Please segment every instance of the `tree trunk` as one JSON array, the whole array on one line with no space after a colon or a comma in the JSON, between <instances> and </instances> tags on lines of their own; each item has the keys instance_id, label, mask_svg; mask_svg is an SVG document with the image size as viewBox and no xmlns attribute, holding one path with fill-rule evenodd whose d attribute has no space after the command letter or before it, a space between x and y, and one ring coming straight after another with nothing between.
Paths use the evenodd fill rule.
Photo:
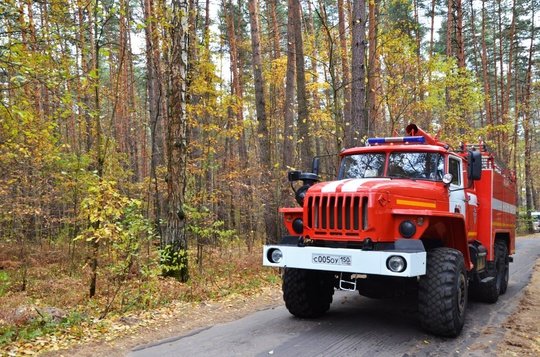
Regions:
<instances>
[{"instance_id":1,"label":"tree trunk","mask_svg":"<svg viewBox=\"0 0 540 357\"><path fill-rule=\"evenodd\" d=\"M338 0L338 17L339 35L342 75L343 101L343 118L340 130L345 129L346 125L350 125L352 121L351 118L351 78L348 53L349 54L347 42L346 27L348 27L345 16L345 10L343 4L343 0ZM337 144L341 146L341 141ZM341 150L341 147L337 148Z\"/></svg>"},{"instance_id":2,"label":"tree trunk","mask_svg":"<svg viewBox=\"0 0 540 357\"><path fill-rule=\"evenodd\" d=\"M365 31L366 15L365 0L357 0L353 4L352 51L352 77L351 100L351 124L349 127L345 126L345 146L348 147L358 146L368 131L365 109L365 68L364 64L365 50Z\"/></svg>"},{"instance_id":3,"label":"tree trunk","mask_svg":"<svg viewBox=\"0 0 540 357\"><path fill-rule=\"evenodd\" d=\"M430 27L430 31L429 52L429 58L431 61L431 59L433 55L434 33L435 21L435 11L436 1L438 0L432 0L431 4L430 19L431 17Z\"/></svg>"},{"instance_id":4,"label":"tree trunk","mask_svg":"<svg viewBox=\"0 0 540 357\"><path fill-rule=\"evenodd\" d=\"M486 32L486 19L485 0L482 3L482 23L481 38L482 52L481 56L482 72L483 79L484 99L484 107L486 115L487 125L492 125L493 121L491 107L491 92L490 87L489 76L487 66L488 61L487 56L487 47L485 38Z\"/></svg>"},{"instance_id":5,"label":"tree trunk","mask_svg":"<svg viewBox=\"0 0 540 357\"><path fill-rule=\"evenodd\" d=\"M281 56L280 45L280 36L279 23L278 25L276 10L277 12L277 0L270 0L268 1L270 9L269 13L271 22L272 34L272 40L274 52L273 57L275 60Z\"/></svg>"},{"instance_id":6,"label":"tree trunk","mask_svg":"<svg viewBox=\"0 0 540 357\"><path fill-rule=\"evenodd\" d=\"M239 128L240 133L238 141L238 150L240 161L244 168L247 163L247 151L245 139L243 109L243 94L240 75L239 64L239 55L237 43L234 19L234 9L231 1L229 0L226 12L227 31L229 39L231 62L230 66L232 78L232 92L238 103L238 107L235 111L236 117L236 124Z\"/></svg>"},{"instance_id":7,"label":"tree trunk","mask_svg":"<svg viewBox=\"0 0 540 357\"><path fill-rule=\"evenodd\" d=\"M367 100L368 118L370 125L370 135L374 134L378 129L377 125L383 124L378 122L379 116L378 110L379 106L377 99L379 94L380 80L380 62L378 56L378 37L377 33L378 29L378 3L370 1L369 4L369 18L368 41L368 66L367 81L368 85Z\"/></svg>"},{"instance_id":8,"label":"tree trunk","mask_svg":"<svg viewBox=\"0 0 540 357\"><path fill-rule=\"evenodd\" d=\"M454 33L454 11L453 0L448 0L447 3L447 18L446 41L446 56L449 58L453 56L453 49L452 40Z\"/></svg>"},{"instance_id":9,"label":"tree trunk","mask_svg":"<svg viewBox=\"0 0 540 357\"><path fill-rule=\"evenodd\" d=\"M465 52L464 48L463 29L463 19L462 0L455 0L455 4L457 16L456 21L456 38L457 52L458 68L465 70Z\"/></svg>"},{"instance_id":10,"label":"tree trunk","mask_svg":"<svg viewBox=\"0 0 540 357\"><path fill-rule=\"evenodd\" d=\"M144 0L144 19L146 24L145 29L146 51L147 86L148 106L150 134L150 171L149 192L152 196L153 218L159 237L162 238L163 234L161 222L162 218L162 195L159 189L157 174L157 166L164 164L164 143L162 139L164 130L164 114L162 110L163 95L162 86L161 56L159 46L159 41L157 25L155 15L155 8L153 0Z\"/></svg>"},{"instance_id":11,"label":"tree trunk","mask_svg":"<svg viewBox=\"0 0 540 357\"><path fill-rule=\"evenodd\" d=\"M533 193L534 189L533 184L533 174L531 166L532 158L532 145L533 139L531 133L533 129L531 121L531 99L533 67L534 57L535 35L535 23L534 18L535 14L534 3L531 7L532 11L531 19L531 31L530 44L528 58L528 63L526 75L526 83L524 103L524 123L523 121L525 150L524 156L525 176L526 202L526 207L528 222L528 233L534 233L532 222L531 214L534 204Z\"/></svg>"},{"instance_id":12,"label":"tree trunk","mask_svg":"<svg viewBox=\"0 0 540 357\"><path fill-rule=\"evenodd\" d=\"M270 243L277 243L277 231L275 222L277 221L275 202L275 198L271 191L270 186L272 180L271 153L267 120L263 80L260 39L258 1L256 0L249 0L248 4L249 8L251 35L251 40L253 55L253 68L255 87L256 109L258 124L259 152L259 158L262 168L261 183L263 192L265 192L266 202L264 202L264 210L266 237L266 241Z\"/></svg>"},{"instance_id":13,"label":"tree trunk","mask_svg":"<svg viewBox=\"0 0 540 357\"><path fill-rule=\"evenodd\" d=\"M295 164L295 147L294 108L295 80L295 57L296 59L294 22L297 21L294 15L294 0L288 0L288 12L287 35L287 59L286 82L285 94L284 111L283 147L283 165L285 169L292 169Z\"/></svg>"},{"instance_id":14,"label":"tree trunk","mask_svg":"<svg viewBox=\"0 0 540 357\"><path fill-rule=\"evenodd\" d=\"M310 131L310 127L308 107L306 92L305 67L304 51L302 33L302 12L300 0L292 0L293 6L294 22L293 20L295 39L295 49L296 71L297 93L298 115L298 141L300 145L300 156L298 160L305 168L312 158L312 149Z\"/></svg>"},{"instance_id":15,"label":"tree trunk","mask_svg":"<svg viewBox=\"0 0 540 357\"><path fill-rule=\"evenodd\" d=\"M503 123L508 123L510 119L509 115L510 99L510 95L512 83L513 60L514 52L515 34L516 1L514 0L512 7L512 17L510 29L510 33L508 39L510 43L508 55L508 65L506 82L505 97L504 101L506 104L505 108L505 112L502 113L503 117ZM511 151L508 150L510 146L504 145L503 152L503 160L508 164L510 163ZM503 138L504 142L508 142L508 135L505 131ZM518 136L517 135L517 131L514 132L514 137Z\"/></svg>"},{"instance_id":16,"label":"tree trunk","mask_svg":"<svg viewBox=\"0 0 540 357\"><path fill-rule=\"evenodd\" d=\"M167 210L167 223L164 235L164 246L162 252L161 261L164 275L174 277L183 283L189 279L188 264L188 247L185 229L186 219L183 207L186 182L187 142L186 90L187 78L188 54L188 19L189 9L187 0L173 0L172 25L170 29L170 36L171 46L169 60L168 116L167 135L168 144L167 149L167 187L168 191Z\"/></svg>"}]
</instances>

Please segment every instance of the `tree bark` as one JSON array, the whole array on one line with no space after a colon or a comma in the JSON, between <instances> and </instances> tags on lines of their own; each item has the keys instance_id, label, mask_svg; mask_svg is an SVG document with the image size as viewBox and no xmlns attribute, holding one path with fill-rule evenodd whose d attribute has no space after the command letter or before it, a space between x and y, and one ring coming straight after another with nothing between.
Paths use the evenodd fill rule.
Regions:
<instances>
[{"instance_id":1,"label":"tree bark","mask_svg":"<svg viewBox=\"0 0 540 357\"><path fill-rule=\"evenodd\" d=\"M280 43L280 38L279 23L278 25L276 10L277 12L277 4L278 0L270 0L268 1L270 9L269 13L271 22L274 56L273 58L276 59L281 56Z\"/></svg>"},{"instance_id":2,"label":"tree bark","mask_svg":"<svg viewBox=\"0 0 540 357\"><path fill-rule=\"evenodd\" d=\"M264 205L264 210L266 237L266 241L270 243L277 243L277 226L275 223L278 218L276 212L275 198L270 187L272 181L271 152L267 119L265 97L263 81L259 23L258 0L249 0L248 4L249 8L251 35L251 40L253 55L252 61L255 86L256 110L258 122L259 154L259 158L262 167L261 178L262 191L266 193Z\"/></svg>"},{"instance_id":3,"label":"tree bark","mask_svg":"<svg viewBox=\"0 0 540 357\"><path fill-rule=\"evenodd\" d=\"M294 0L288 0L287 44L287 58L286 81L285 93L284 110L283 148L283 166L287 169L292 169L294 165L295 155L294 105L296 64L295 34L294 25L296 19L294 15Z\"/></svg>"},{"instance_id":4,"label":"tree bark","mask_svg":"<svg viewBox=\"0 0 540 357\"><path fill-rule=\"evenodd\" d=\"M338 0L338 17L339 37L341 57L342 77L343 99L343 118L342 123L352 123L351 116L351 78L349 62L346 27L348 26L345 16L345 11L343 3L343 0ZM346 128L342 124L342 129Z\"/></svg>"},{"instance_id":5,"label":"tree bark","mask_svg":"<svg viewBox=\"0 0 540 357\"><path fill-rule=\"evenodd\" d=\"M300 145L300 154L299 159L300 165L306 166L310 161L312 157L312 150L308 106L306 93L305 64L302 31L302 12L300 0L292 0L293 4L293 8L294 20L293 20L295 39L295 52L296 72L297 94L298 116L298 141Z\"/></svg>"},{"instance_id":6,"label":"tree bark","mask_svg":"<svg viewBox=\"0 0 540 357\"><path fill-rule=\"evenodd\" d=\"M238 103L237 108L235 110L236 124L239 128L240 134L238 140L238 152L241 164L244 168L247 164L247 151L245 139L243 109L243 95L239 65L240 60L236 36L234 17L234 9L231 0L229 0L226 12L227 31L230 45L230 67L232 78L232 92Z\"/></svg>"},{"instance_id":7,"label":"tree bark","mask_svg":"<svg viewBox=\"0 0 540 357\"><path fill-rule=\"evenodd\" d=\"M454 33L454 9L453 0L448 0L447 3L447 18L446 41L446 56L449 58L453 56L453 47L452 40Z\"/></svg>"},{"instance_id":8,"label":"tree bark","mask_svg":"<svg viewBox=\"0 0 540 357\"><path fill-rule=\"evenodd\" d=\"M353 8L352 47L352 77L351 100L351 126L345 125L345 147L359 146L361 140L368 132L365 107L366 96L365 93L365 68L364 64L365 50L365 31L366 15L365 0L358 0L353 2Z\"/></svg>"},{"instance_id":9,"label":"tree bark","mask_svg":"<svg viewBox=\"0 0 540 357\"><path fill-rule=\"evenodd\" d=\"M481 56L482 74L483 79L484 99L484 107L486 116L487 124L492 126L493 122L491 104L491 92L490 87L489 76L487 66L488 61L487 56L487 48L485 36L486 34L486 19L485 0L482 0L482 19L481 42L482 52Z\"/></svg>"},{"instance_id":10,"label":"tree bark","mask_svg":"<svg viewBox=\"0 0 540 357\"><path fill-rule=\"evenodd\" d=\"M369 18L368 41L368 65L367 82L368 84L367 99L368 119L370 124L370 135L377 132L377 125L383 124L378 122L379 116L379 105L377 101L380 84L380 62L378 56L378 37L377 33L378 29L378 12L379 10L378 3L374 1L369 1Z\"/></svg>"},{"instance_id":11,"label":"tree bark","mask_svg":"<svg viewBox=\"0 0 540 357\"><path fill-rule=\"evenodd\" d=\"M531 7L532 11L531 19L531 31L530 44L528 58L528 63L526 75L524 106L524 123L523 121L525 150L524 156L525 176L526 202L526 207L528 222L528 233L534 233L532 222L531 212L534 207L534 199L533 174L531 164L532 160L532 144L533 140L531 136L531 130L533 130L531 120L531 100L533 67L534 57L535 35L535 23L534 19L535 13L534 3Z\"/></svg>"},{"instance_id":12,"label":"tree bark","mask_svg":"<svg viewBox=\"0 0 540 357\"><path fill-rule=\"evenodd\" d=\"M430 28L430 32L429 51L429 58L431 61L431 59L433 55L434 33L435 11L436 1L438 0L432 0L431 4L430 19L431 17Z\"/></svg>"},{"instance_id":13,"label":"tree bark","mask_svg":"<svg viewBox=\"0 0 540 357\"><path fill-rule=\"evenodd\" d=\"M147 89L150 137L150 171L149 192L152 196L151 205L153 209L153 218L159 237L163 238L163 232L161 223L162 217L162 194L159 189L157 174L157 166L164 164L164 143L162 139L164 130L163 95L161 63L161 56L159 46L159 38L155 14L155 6L153 0L144 0L144 19L146 24L145 29L146 51L145 49L147 76Z\"/></svg>"},{"instance_id":14,"label":"tree bark","mask_svg":"<svg viewBox=\"0 0 540 357\"><path fill-rule=\"evenodd\" d=\"M455 0L455 4L457 16L456 21L456 38L457 52L458 68L465 70L465 51L464 47L463 28L463 17L462 0Z\"/></svg>"},{"instance_id":15,"label":"tree bark","mask_svg":"<svg viewBox=\"0 0 540 357\"><path fill-rule=\"evenodd\" d=\"M168 99L167 152L167 188L168 192L167 209L167 223L164 235L164 245L161 260L164 275L174 277L180 281L185 282L189 279L187 250L188 244L185 230L186 218L183 207L185 198L188 127L186 111L186 93L188 57L188 20L189 8L187 0L173 0L172 7L172 25L170 29L170 36L171 46L170 51Z\"/></svg>"}]
</instances>

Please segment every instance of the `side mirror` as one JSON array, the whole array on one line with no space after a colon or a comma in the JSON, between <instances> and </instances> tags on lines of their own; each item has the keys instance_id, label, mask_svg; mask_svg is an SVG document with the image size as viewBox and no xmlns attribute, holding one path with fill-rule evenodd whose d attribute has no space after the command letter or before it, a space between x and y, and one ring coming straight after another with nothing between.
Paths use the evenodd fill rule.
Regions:
<instances>
[{"instance_id":1,"label":"side mirror","mask_svg":"<svg viewBox=\"0 0 540 357\"><path fill-rule=\"evenodd\" d=\"M300 180L300 175L303 173L300 171L296 171L296 170L294 171L289 171L288 174L288 181L291 182L297 181Z\"/></svg>"},{"instance_id":2,"label":"side mirror","mask_svg":"<svg viewBox=\"0 0 540 357\"><path fill-rule=\"evenodd\" d=\"M288 180L291 184L292 189L295 194L295 198L299 205L303 207L304 198L309 188L314 184L320 180L318 175L319 169L319 158L314 158L312 165L312 172L290 171L288 173ZM303 185L297 189L293 186L296 181L302 181Z\"/></svg>"},{"instance_id":3,"label":"side mirror","mask_svg":"<svg viewBox=\"0 0 540 357\"><path fill-rule=\"evenodd\" d=\"M482 169L482 157L481 152L480 152L476 150L470 150L468 153L468 178L472 181L481 179Z\"/></svg>"},{"instance_id":4,"label":"side mirror","mask_svg":"<svg viewBox=\"0 0 540 357\"><path fill-rule=\"evenodd\" d=\"M319 157L314 157L312 163L312 173L316 175L320 174L319 173L320 161Z\"/></svg>"}]
</instances>

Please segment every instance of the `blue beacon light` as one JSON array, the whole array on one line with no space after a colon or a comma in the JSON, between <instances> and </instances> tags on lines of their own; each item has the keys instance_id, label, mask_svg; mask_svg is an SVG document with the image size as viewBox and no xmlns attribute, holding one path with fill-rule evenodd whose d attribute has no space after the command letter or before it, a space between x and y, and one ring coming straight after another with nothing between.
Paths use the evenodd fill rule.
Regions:
<instances>
[{"instance_id":1,"label":"blue beacon light","mask_svg":"<svg viewBox=\"0 0 540 357\"><path fill-rule=\"evenodd\" d=\"M368 138L368 141L367 141L369 145L375 145L387 143L425 143L425 138L422 136L408 136L404 137L396 137L374 138Z\"/></svg>"}]
</instances>

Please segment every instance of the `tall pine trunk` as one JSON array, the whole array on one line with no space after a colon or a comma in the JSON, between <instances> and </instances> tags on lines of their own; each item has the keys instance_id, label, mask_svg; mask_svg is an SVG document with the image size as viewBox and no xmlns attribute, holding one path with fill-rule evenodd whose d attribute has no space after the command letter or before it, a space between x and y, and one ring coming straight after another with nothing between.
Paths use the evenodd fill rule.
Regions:
<instances>
[{"instance_id":1,"label":"tall pine trunk","mask_svg":"<svg viewBox=\"0 0 540 357\"><path fill-rule=\"evenodd\" d=\"M353 2L353 9L352 46L352 77L351 100L351 125L344 128L345 132L345 146L348 147L358 146L362 138L366 135L368 131L365 106L366 97L365 88L365 68L364 64L365 56L365 35L366 13L365 0L358 0Z\"/></svg>"},{"instance_id":2,"label":"tall pine trunk","mask_svg":"<svg viewBox=\"0 0 540 357\"><path fill-rule=\"evenodd\" d=\"M253 54L253 58L252 62L254 74L256 109L258 124L259 152L259 158L262 167L261 180L262 192L267 193L262 197L265 197L264 210L266 237L266 241L274 243L277 241L277 231L275 222L278 218L275 213L276 209L275 204L275 196L270 186L272 182L271 153L268 127L266 111L266 106L263 80L259 23L259 12L257 0L249 0L249 9L251 33L251 42Z\"/></svg>"},{"instance_id":3,"label":"tall pine trunk","mask_svg":"<svg viewBox=\"0 0 540 357\"><path fill-rule=\"evenodd\" d=\"M294 0L288 0L287 42L287 56L286 79L284 110L283 149L283 165L285 169L292 169L295 164L295 144L296 132L294 124L294 105L296 64L295 47L295 38L294 21L296 21L296 17L294 15Z\"/></svg>"},{"instance_id":4,"label":"tall pine trunk","mask_svg":"<svg viewBox=\"0 0 540 357\"><path fill-rule=\"evenodd\" d=\"M343 124L341 129L345 129L343 123L351 124L351 78L348 51L346 26L347 26L345 15L345 10L343 6L343 0L338 0L338 22L339 34L340 52L342 72L343 102L343 119L340 124Z\"/></svg>"},{"instance_id":5,"label":"tall pine trunk","mask_svg":"<svg viewBox=\"0 0 540 357\"><path fill-rule=\"evenodd\" d=\"M305 63L302 30L302 10L300 0L292 0L293 4L293 20L295 39L295 51L296 73L297 94L298 116L298 140L300 148L299 162L305 168L310 161L312 156L312 150L310 128L309 116L306 90L305 67Z\"/></svg>"}]
</instances>

